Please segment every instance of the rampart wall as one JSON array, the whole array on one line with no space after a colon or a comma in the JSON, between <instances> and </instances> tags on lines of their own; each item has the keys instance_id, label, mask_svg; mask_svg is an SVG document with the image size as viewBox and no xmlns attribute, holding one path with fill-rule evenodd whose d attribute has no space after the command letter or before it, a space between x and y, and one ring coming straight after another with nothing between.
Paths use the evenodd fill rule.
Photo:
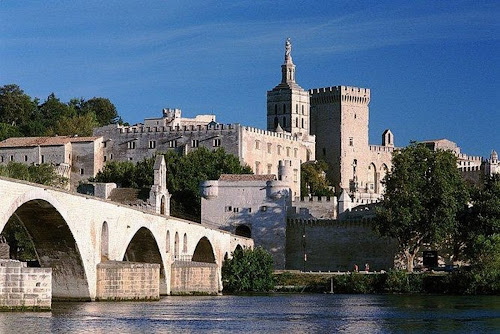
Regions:
<instances>
[{"instance_id":1,"label":"rampart wall","mask_svg":"<svg viewBox=\"0 0 500 334\"><path fill-rule=\"evenodd\" d=\"M287 223L286 238L286 268L295 270L316 271L352 271L356 263L362 269L367 262L372 270L388 270L394 266L394 259L396 252L396 243L391 239L379 237L373 230L369 220L359 221L317 220L289 219Z\"/></svg>"}]
</instances>

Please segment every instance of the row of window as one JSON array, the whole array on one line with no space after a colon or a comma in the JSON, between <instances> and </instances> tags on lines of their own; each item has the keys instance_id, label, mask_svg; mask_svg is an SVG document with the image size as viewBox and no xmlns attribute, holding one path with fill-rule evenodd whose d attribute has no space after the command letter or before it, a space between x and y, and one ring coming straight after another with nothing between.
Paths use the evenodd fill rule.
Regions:
<instances>
[{"instance_id":1,"label":"row of window","mask_svg":"<svg viewBox=\"0 0 500 334\"><path fill-rule=\"evenodd\" d=\"M239 213L240 212L240 208L231 206L225 206L224 211L227 212ZM267 206L261 206L260 209L260 211L264 212L267 211ZM252 212L252 208L246 208L246 210L249 214L250 213ZM245 208L241 208L241 212L244 212L245 210Z\"/></svg>"},{"instance_id":2,"label":"row of window","mask_svg":"<svg viewBox=\"0 0 500 334\"><path fill-rule=\"evenodd\" d=\"M174 148L178 147L178 141L176 140L171 140L167 142L167 146L170 148ZM127 148L130 149L135 149L137 148L137 144L135 140L127 142ZM215 147L220 147L221 145L221 140L220 138L216 138L212 140L212 146ZM148 149L156 149L157 145L156 141L152 140L151 139L148 143ZM199 146L199 140L195 139L194 138L191 142L191 147L194 148L198 148Z\"/></svg>"},{"instance_id":3,"label":"row of window","mask_svg":"<svg viewBox=\"0 0 500 334\"><path fill-rule=\"evenodd\" d=\"M255 148L256 150L260 150L261 148L261 142L258 140L256 140L255 143ZM267 145L267 152L268 154L272 154L272 145L273 144L269 143ZM280 155L282 154L283 147L281 145L277 145L277 154ZM290 157L291 152L291 148L290 147L286 147L286 156L289 157ZM296 159L298 156L298 148L293 148L294 156Z\"/></svg>"},{"instance_id":4,"label":"row of window","mask_svg":"<svg viewBox=\"0 0 500 334\"><path fill-rule=\"evenodd\" d=\"M286 116L283 116L282 120L282 124L279 124L283 127L281 128L286 128L287 126L287 120ZM278 117L276 116L274 119L274 128L277 128L279 121ZM298 128L299 128L299 117L295 118L295 127ZM305 129L305 122L303 117L301 120L301 128L304 129Z\"/></svg>"},{"instance_id":5,"label":"row of window","mask_svg":"<svg viewBox=\"0 0 500 334\"><path fill-rule=\"evenodd\" d=\"M3 156L0 156L0 163L7 162L6 160L7 160L5 156L1 155ZM8 160L9 162L13 162L15 159L14 160L14 155L10 155ZM45 163L45 156L43 155L41 155L41 163ZM28 162L28 156L26 155L24 155L24 162Z\"/></svg>"},{"instance_id":6,"label":"row of window","mask_svg":"<svg viewBox=\"0 0 500 334\"><path fill-rule=\"evenodd\" d=\"M274 107L275 115L279 114L278 113L278 104L275 104ZM282 104L283 108L282 107L283 114L286 114L286 110L287 110L286 104ZM299 104L296 104L295 107L295 113L298 114L299 112ZM305 115L305 110L304 105L301 105L301 114L304 115Z\"/></svg>"}]
</instances>

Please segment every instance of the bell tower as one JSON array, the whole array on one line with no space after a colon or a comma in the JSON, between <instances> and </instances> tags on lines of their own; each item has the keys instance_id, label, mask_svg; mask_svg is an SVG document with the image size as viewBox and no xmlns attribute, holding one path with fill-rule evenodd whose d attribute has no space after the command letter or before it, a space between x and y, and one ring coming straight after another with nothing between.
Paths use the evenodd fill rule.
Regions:
<instances>
[{"instance_id":1,"label":"bell tower","mask_svg":"<svg viewBox=\"0 0 500 334\"><path fill-rule=\"evenodd\" d=\"M287 38L285 44L285 51L284 62L281 66L281 70L282 74L281 83L271 90L267 92L267 129L270 131L276 131L278 125L285 131L297 136L304 135L309 135L309 125L310 121L309 117L310 109L310 94L296 83L296 67L293 62L291 53L292 47L290 38Z\"/></svg>"}]
</instances>

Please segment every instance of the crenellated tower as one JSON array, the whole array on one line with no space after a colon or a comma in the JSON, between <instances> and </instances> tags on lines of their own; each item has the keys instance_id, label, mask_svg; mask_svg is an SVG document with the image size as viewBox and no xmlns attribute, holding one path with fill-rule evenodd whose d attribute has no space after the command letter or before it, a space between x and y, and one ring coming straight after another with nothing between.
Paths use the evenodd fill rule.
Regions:
<instances>
[{"instance_id":1,"label":"crenellated tower","mask_svg":"<svg viewBox=\"0 0 500 334\"><path fill-rule=\"evenodd\" d=\"M309 130L310 96L308 91L306 91L296 83L296 67L292 60L291 49L292 48L290 38L287 38L285 45L285 54L283 66L281 64L282 74L281 83L271 90L267 92L267 129L275 132L279 125L284 131L292 133L294 135L309 135Z\"/></svg>"}]
</instances>

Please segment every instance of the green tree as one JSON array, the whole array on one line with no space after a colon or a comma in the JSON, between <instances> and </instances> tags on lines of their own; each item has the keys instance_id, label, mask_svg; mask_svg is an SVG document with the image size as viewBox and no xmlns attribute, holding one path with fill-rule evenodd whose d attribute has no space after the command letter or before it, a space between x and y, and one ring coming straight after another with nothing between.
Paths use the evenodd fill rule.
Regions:
<instances>
[{"instance_id":1,"label":"green tree","mask_svg":"<svg viewBox=\"0 0 500 334\"><path fill-rule=\"evenodd\" d=\"M13 137L20 137L23 135L22 134L18 127L5 123L0 123L0 141L2 141L8 138Z\"/></svg>"},{"instance_id":2,"label":"green tree","mask_svg":"<svg viewBox=\"0 0 500 334\"><path fill-rule=\"evenodd\" d=\"M329 185L326 179L326 173L328 166L326 162L322 161L317 161L313 162L306 162L301 165L301 192L302 196L307 196L309 193L314 196L333 196L334 192Z\"/></svg>"},{"instance_id":3,"label":"green tree","mask_svg":"<svg viewBox=\"0 0 500 334\"><path fill-rule=\"evenodd\" d=\"M64 116L58 119L54 125L53 130L49 131L48 135L70 135L87 136L91 136L93 132L93 129L99 125L97 121L94 113L88 113L83 115L77 115L70 117Z\"/></svg>"},{"instance_id":4,"label":"green tree","mask_svg":"<svg viewBox=\"0 0 500 334\"><path fill-rule=\"evenodd\" d=\"M85 114L88 113L93 113L96 115L96 119L99 126L117 123L120 119L116 108L112 102L106 98L94 97L82 103L81 108L81 112Z\"/></svg>"},{"instance_id":5,"label":"green tree","mask_svg":"<svg viewBox=\"0 0 500 334\"><path fill-rule=\"evenodd\" d=\"M14 84L10 84L0 87L0 122L12 125L13 126L18 126L27 122L35 111L37 107L37 103L28 96L24 92L20 87Z\"/></svg>"},{"instance_id":6,"label":"green tree","mask_svg":"<svg viewBox=\"0 0 500 334\"><path fill-rule=\"evenodd\" d=\"M0 165L0 176L8 177L12 178L45 185L64 188L67 183L67 179L57 174L55 167L48 164L32 165L29 166L21 163L14 162L10 162L6 165Z\"/></svg>"},{"instance_id":7,"label":"green tree","mask_svg":"<svg viewBox=\"0 0 500 334\"><path fill-rule=\"evenodd\" d=\"M261 247L253 249L236 249L232 254L232 258L226 259L223 264L222 271L223 291L228 292L266 292L274 289L273 268L273 260L271 255Z\"/></svg>"},{"instance_id":8,"label":"green tree","mask_svg":"<svg viewBox=\"0 0 500 334\"><path fill-rule=\"evenodd\" d=\"M90 181L95 182L112 183L110 182L116 183L120 186L126 188L132 187L133 188L138 188L138 186L134 180L135 168L136 170L135 164L129 161L112 161L107 163L101 171L99 171L95 177L90 179Z\"/></svg>"},{"instance_id":9,"label":"green tree","mask_svg":"<svg viewBox=\"0 0 500 334\"><path fill-rule=\"evenodd\" d=\"M384 198L377 210L376 229L384 236L388 236L397 240L401 251L406 260L406 267L409 272L413 271L413 261L423 243L440 244L450 237L457 225L460 213L464 211L467 205L468 197L467 189L456 165L456 158L452 152L446 151L433 151L421 144L413 144L405 148L394 152L391 171L386 176L384 181L386 188Z\"/></svg>"}]
</instances>

